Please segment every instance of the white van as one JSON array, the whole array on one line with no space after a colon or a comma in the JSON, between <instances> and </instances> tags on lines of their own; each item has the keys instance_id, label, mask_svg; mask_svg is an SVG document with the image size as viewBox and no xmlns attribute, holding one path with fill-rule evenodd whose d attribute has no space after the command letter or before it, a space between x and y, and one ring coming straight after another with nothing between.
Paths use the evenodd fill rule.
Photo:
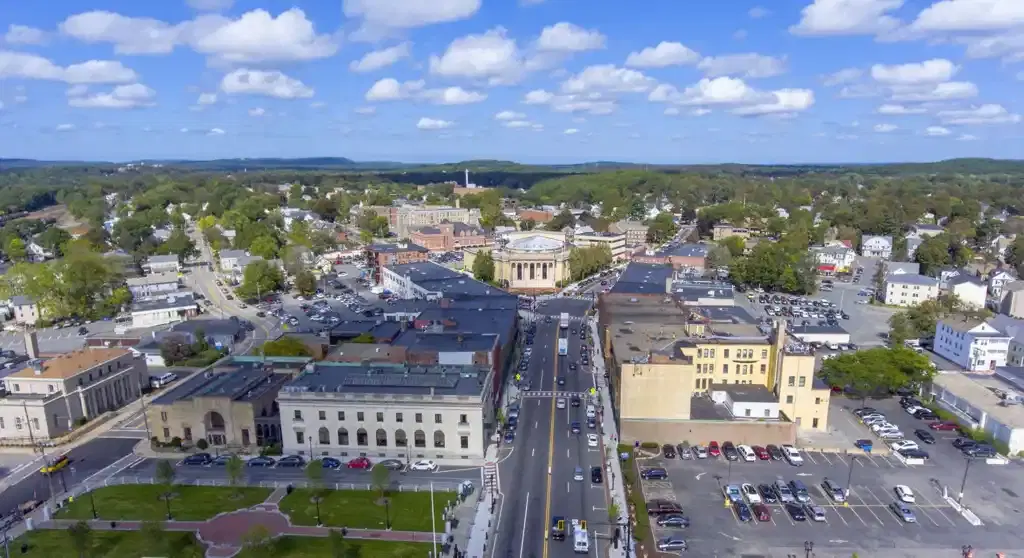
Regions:
<instances>
[{"instance_id":1,"label":"white van","mask_svg":"<svg viewBox=\"0 0 1024 558\"><path fill-rule=\"evenodd\" d=\"M737 445L737 450L743 460L747 462L752 462L756 461L756 455L751 446L747 445Z\"/></svg>"},{"instance_id":2,"label":"white van","mask_svg":"<svg viewBox=\"0 0 1024 558\"><path fill-rule=\"evenodd\" d=\"M167 372L158 376L151 376L150 381L152 388L157 389L162 387L178 379L177 375L171 372Z\"/></svg>"},{"instance_id":3,"label":"white van","mask_svg":"<svg viewBox=\"0 0 1024 558\"><path fill-rule=\"evenodd\" d=\"M574 553L589 554L589 540L588 533L585 527L585 522L581 522L578 520L573 520L573 545Z\"/></svg>"},{"instance_id":4,"label":"white van","mask_svg":"<svg viewBox=\"0 0 1024 558\"><path fill-rule=\"evenodd\" d=\"M586 417L589 418L595 418L596 416L596 410L594 406L595 405L588 404L586 410Z\"/></svg>"}]
</instances>

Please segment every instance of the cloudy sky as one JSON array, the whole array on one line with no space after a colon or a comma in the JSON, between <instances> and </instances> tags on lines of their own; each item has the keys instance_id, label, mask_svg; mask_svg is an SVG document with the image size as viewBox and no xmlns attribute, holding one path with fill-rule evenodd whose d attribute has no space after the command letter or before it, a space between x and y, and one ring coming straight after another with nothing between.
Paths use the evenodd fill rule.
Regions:
<instances>
[{"instance_id":1,"label":"cloudy sky","mask_svg":"<svg viewBox=\"0 0 1024 558\"><path fill-rule=\"evenodd\" d=\"M712 1L506 0L91 0L46 0L42 2L6 2L0 17L0 157L89 160L180 158L344 156L359 160L438 161L489 158L541 163L609 160L660 163L770 163L907 161L969 156L1019 158L1024 154L1020 112L1024 103L1024 0L746 0Z\"/></svg>"}]
</instances>

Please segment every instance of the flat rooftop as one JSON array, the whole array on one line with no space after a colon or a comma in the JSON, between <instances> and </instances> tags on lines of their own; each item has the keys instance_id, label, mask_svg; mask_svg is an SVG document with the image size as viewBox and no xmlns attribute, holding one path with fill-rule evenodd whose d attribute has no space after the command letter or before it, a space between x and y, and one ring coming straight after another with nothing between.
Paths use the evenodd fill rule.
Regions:
<instances>
[{"instance_id":1,"label":"flat rooftop","mask_svg":"<svg viewBox=\"0 0 1024 558\"><path fill-rule=\"evenodd\" d=\"M1005 368L999 370L996 375L982 375L953 372L936 374L933 382L987 414L1005 426L1013 428L1024 428L1024 407L1020 404L1000 405L1004 401L995 391L1024 393L1024 389L1019 386L1024 385L1024 370L1020 369ZM1013 378L1021 378L1021 383L1014 382Z\"/></svg>"},{"instance_id":2,"label":"flat rooftop","mask_svg":"<svg viewBox=\"0 0 1024 558\"><path fill-rule=\"evenodd\" d=\"M668 281L672 278L674 271L670 265L648 264L631 262L622 272L610 292L614 294L650 294L667 293Z\"/></svg>"},{"instance_id":3,"label":"flat rooftop","mask_svg":"<svg viewBox=\"0 0 1024 558\"><path fill-rule=\"evenodd\" d=\"M752 384L714 384L709 387L710 392L718 391L727 393L732 401L737 402L772 403L777 403L778 399L768 388L762 385Z\"/></svg>"},{"instance_id":4,"label":"flat rooftop","mask_svg":"<svg viewBox=\"0 0 1024 558\"><path fill-rule=\"evenodd\" d=\"M662 351L671 347L675 341L685 335L686 315L676 307L674 301L668 295L631 297L627 295L602 295L600 305L601 323L606 326L612 343L615 356L620 362L646 358L650 352Z\"/></svg>"},{"instance_id":5,"label":"flat rooftop","mask_svg":"<svg viewBox=\"0 0 1024 558\"><path fill-rule=\"evenodd\" d=\"M68 379L99 365L116 360L131 352L122 348L99 348L97 349L82 349L62 354L53 358L39 361L38 367L30 364L7 377L22 379ZM36 374L37 368L41 370L41 374Z\"/></svg>"},{"instance_id":6,"label":"flat rooftop","mask_svg":"<svg viewBox=\"0 0 1024 558\"><path fill-rule=\"evenodd\" d=\"M311 370L301 374L282 388L282 395L292 393L327 392L373 395L400 395L481 397L489 388L488 376L490 372L488 367L465 365L414 366L380 363L368 365L350 363L322 362L315 364Z\"/></svg>"},{"instance_id":7,"label":"flat rooftop","mask_svg":"<svg viewBox=\"0 0 1024 558\"><path fill-rule=\"evenodd\" d=\"M167 404L199 398L227 398L233 401L249 401L261 397L270 391L276 391L293 377L295 373L308 363L309 359L300 358L260 357L234 357L223 364L214 366L180 383L153 400L152 404L156 405Z\"/></svg>"},{"instance_id":8,"label":"flat rooftop","mask_svg":"<svg viewBox=\"0 0 1024 558\"><path fill-rule=\"evenodd\" d=\"M408 276L412 282L418 284L422 281L452 279L466 276L463 274L441 265L428 261L385 266L386 269L400 276Z\"/></svg>"}]
</instances>

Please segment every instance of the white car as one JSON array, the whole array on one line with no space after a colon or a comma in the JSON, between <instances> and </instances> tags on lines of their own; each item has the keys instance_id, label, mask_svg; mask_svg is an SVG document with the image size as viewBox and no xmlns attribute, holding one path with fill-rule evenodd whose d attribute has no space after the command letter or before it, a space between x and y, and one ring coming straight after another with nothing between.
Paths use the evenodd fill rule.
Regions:
<instances>
[{"instance_id":1,"label":"white car","mask_svg":"<svg viewBox=\"0 0 1024 558\"><path fill-rule=\"evenodd\" d=\"M744 461L749 462L753 462L757 460L756 455L753 450L751 446L747 445L738 445L737 450L740 456Z\"/></svg>"},{"instance_id":2,"label":"white car","mask_svg":"<svg viewBox=\"0 0 1024 558\"><path fill-rule=\"evenodd\" d=\"M875 432L878 432L886 430L898 429L897 425L887 422L878 422L880 423L875 423L870 426L871 430Z\"/></svg>"},{"instance_id":3,"label":"white car","mask_svg":"<svg viewBox=\"0 0 1024 558\"><path fill-rule=\"evenodd\" d=\"M762 503L761 497L757 490L753 485L748 483L741 484L741 491L746 499L750 505Z\"/></svg>"},{"instance_id":4,"label":"white car","mask_svg":"<svg viewBox=\"0 0 1024 558\"><path fill-rule=\"evenodd\" d=\"M897 440L902 439L905 437L904 433L898 430L888 430L890 431L885 431L878 434L879 437L884 440Z\"/></svg>"},{"instance_id":5,"label":"white car","mask_svg":"<svg viewBox=\"0 0 1024 558\"><path fill-rule=\"evenodd\" d=\"M421 460L412 463L409 467L410 470L417 471L433 471L437 470L438 466L434 461L430 460Z\"/></svg>"},{"instance_id":6,"label":"white car","mask_svg":"<svg viewBox=\"0 0 1024 558\"><path fill-rule=\"evenodd\" d=\"M698 459L704 459L708 458L707 447L698 445L693 447L694 453Z\"/></svg>"},{"instance_id":7,"label":"white car","mask_svg":"<svg viewBox=\"0 0 1024 558\"><path fill-rule=\"evenodd\" d=\"M894 490L899 500L906 503L915 503L916 499L914 493L911 488L905 485L897 485Z\"/></svg>"},{"instance_id":8,"label":"white car","mask_svg":"<svg viewBox=\"0 0 1024 558\"><path fill-rule=\"evenodd\" d=\"M599 443L599 437L595 434L588 434L587 439L588 447L592 447L594 448L598 447Z\"/></svg>"},{"instance_id":9,"label":"white car","mask_svg":"<svg viewBox=\"0 0 1024 558\"><path fill-rule=\"evenodd\" d=\"M566 407L566 402L564 398L560 398L556 400L556 405L557 409L565 409Z\"/></svg>"},{"instance_id":10,"label":"white car","mask_svg":"<svg viewBox=\"0 0 1024 558\"><path fill-rule=\"evenodd\" d=\"M799 451L791 445L786 444L781 447L784 454L785 459L793 466L803 466L803 460L799 453Z\"/></svg>"},{"instance_id":11,"label":"white car","mask_svg":"<svg viewBox=\"0 0 1024 558\"><path fill-rule=\"evenodd\" d=\"M889 444L890 449L894 451L900 451L910 449L919 449L919 445L915 441L909 440L901 440Z\"/></svg>"},{"instance_id":12,"label":"white car","mask_svg":"<svg viewBox=\"0 0 1024 558\"><path fill-rule=\"evenodd\" d=\"M928 410L924 407L915 405L911 405L911 406L905 408L905 410L907 414L914 415L917 411L922 410Z\"/></svg>"}]
</instances>

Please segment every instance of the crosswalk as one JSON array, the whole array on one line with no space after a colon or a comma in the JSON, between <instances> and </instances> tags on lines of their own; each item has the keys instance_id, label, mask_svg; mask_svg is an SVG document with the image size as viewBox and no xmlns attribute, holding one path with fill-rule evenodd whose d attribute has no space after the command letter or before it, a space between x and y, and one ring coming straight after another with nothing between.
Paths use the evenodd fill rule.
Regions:
<instances>
[{"instance_id":1,"label":"crosswalk","mask_svg":"<svg viewBox=\"0 0 1024 558\"><path fill-rule=\"evenodd\" d=\"M482 471L482 483L484 494L493 493L497 493L499 490L498 466L496 462L490 461L484 464Z\"/></svg>"},{"instance_id":2,"label":"crosswalk","mask_svg":"<svg viewBox=\"0 0 1024 558\"><path fill-rule=\"evenodd\" d=\"M569 397L576 396L582 398L588 394L584 392L562 392L542 391L530 392L523 392L520 397L531 398L540 398L563 397Z\"/></svg>"}]
</instances>

